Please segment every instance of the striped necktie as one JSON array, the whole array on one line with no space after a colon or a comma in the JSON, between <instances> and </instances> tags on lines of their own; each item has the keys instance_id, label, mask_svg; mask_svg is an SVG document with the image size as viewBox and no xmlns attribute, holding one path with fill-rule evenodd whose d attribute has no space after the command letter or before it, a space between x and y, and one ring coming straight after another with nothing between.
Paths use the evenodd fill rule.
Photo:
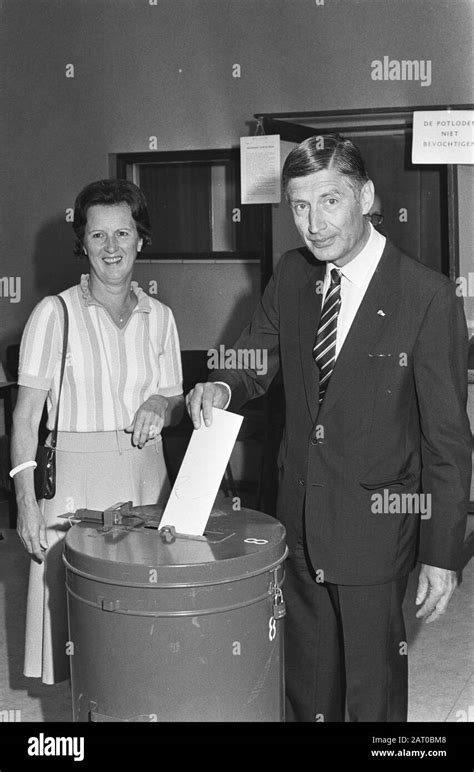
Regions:
<instances>
[{"instance_id":1,"label":"striped necktie","mask_svg":"<svg viewBox=\"0 0 474 772\"><path fill-rule=\"evenodd\" d=\"M322 402L335 364L337 320L341 304L341 272L335 268L331 270L331 281L324 302L313 352L313 357L320 371L319 390L319 403Z\"/></svg>"}]
</instances>

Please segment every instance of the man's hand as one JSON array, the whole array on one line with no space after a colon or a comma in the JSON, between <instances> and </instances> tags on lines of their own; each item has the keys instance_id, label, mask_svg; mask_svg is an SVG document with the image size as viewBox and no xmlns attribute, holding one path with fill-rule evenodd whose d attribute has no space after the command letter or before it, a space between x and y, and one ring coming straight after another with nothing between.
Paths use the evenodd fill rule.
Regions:
<instances>
[{"instance_id":1,"label":"man's hand","mask_svg":"<svg viewBox=\"0 0 474 772\"><path fill-rule=\"evenodd\" d=\"M24 547L37 563L41 563L45 561L44 553L47 549L46 530L44 518L38 505L35 501L28 504L20 503L18 507L17 524L17 532Z\"/></svg>"},{"instance_id":2,"label":"man's hand","mask_svg":"<svg viewBox=\"0 0 474 772\"><path fill-rule=\"evenodd\" d=\"M169 400L161 395L152 395L140 406L136 412L133 420L129 426L125 428L125 432L132 433L132 444L142 449L148 440L160 434L165 422Z\"/></svg>"},{"instance_id":3,"label":"man's hand","mask_svg":"<svg viewBox=\"0 0 474 772\"><path fill-rule=\"evenodd\" d=\"M229 397L229 392L227 388L221 384L209 382L205 383L197 383L194 388L190 391L186 397L186 406L195 429L199 429L201 424L201 409L206 427L212 425L212 408L215 407L223 409L227 404Z\"/></svg>"},{"instance_id":4,"label":"man's hand","mask_svg":"<svg viewBox=\"0 0 474 772\"><path fill-rule=\"evenodd\" d=\"M426 617L425 622L429 623L434 621L445 613L449 601L457 585L457 579L456 572L450 570L423 564L422 563L419 577L416 601L417 606L422 604L416 614L416 618L421 618Z\"/></svg>"}]
</instances>

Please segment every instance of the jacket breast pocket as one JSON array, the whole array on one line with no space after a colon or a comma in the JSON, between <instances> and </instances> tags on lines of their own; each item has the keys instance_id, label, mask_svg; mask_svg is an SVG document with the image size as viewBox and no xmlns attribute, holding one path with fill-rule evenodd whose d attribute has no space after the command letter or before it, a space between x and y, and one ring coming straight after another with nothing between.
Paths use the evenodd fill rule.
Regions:
<instances>
[{"instance_id":1,"label":"jacket breast pocket","mask_svg":"<svg viewBox=\"0 0 474 772\"><path fill-rule=\"evenodd\" d=\"M381 488L386 488L399 485L402 486L409 486L419 477L414 473L410 473L403 476L392 478L388 477L385 479L378 481L368 481L362 480L358 482L365 490L375 490Z\"/></svg>"}]
</instances>

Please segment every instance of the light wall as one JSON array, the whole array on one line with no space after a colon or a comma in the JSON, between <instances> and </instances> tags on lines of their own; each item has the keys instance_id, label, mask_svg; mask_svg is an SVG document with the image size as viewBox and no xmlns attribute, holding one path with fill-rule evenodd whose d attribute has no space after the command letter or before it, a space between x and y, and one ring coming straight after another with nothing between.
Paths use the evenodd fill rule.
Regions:
<instances>
[{"instance_id":1,"label":"light wall","mask_svg":"<svg viewBox=\"0 0 474 772\"><path fill-rule=\"evenodd\" d=\"M84 266L72 256L72 232L64 213L87 182L109 175L110 157L113 153L149 150L149 137L156 137L160 151L238 146L239 137L253 132L254 113L457 104L468 103L472 97L471 3L467 0L186 0L2 0L0 14L0 48L3 61L1 148L4 159L0 188L2 204L0 276L22 279L19 303L0 296L0 357L7 344L18 341L29 312L39 299L76 282ZM259 292L258 270L244 265L139 265L135 274L146 290L148 281L158 281L158 297L173 307L183 348L203 348L231 340L247 318ZM373 81L370 62L384 58L431 60L433 81L427 87L416 81ZM74 65L74 77L66 77L67 65Z\"/></svg>"}]
</instances>

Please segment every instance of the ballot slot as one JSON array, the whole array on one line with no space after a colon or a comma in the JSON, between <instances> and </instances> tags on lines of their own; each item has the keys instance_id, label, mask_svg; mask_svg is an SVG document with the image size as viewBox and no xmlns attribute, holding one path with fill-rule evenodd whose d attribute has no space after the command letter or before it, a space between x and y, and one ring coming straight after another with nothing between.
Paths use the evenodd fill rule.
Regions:
<instances>
[{"instance_id":1,"label":"ballot slot","mask_svg":"<svg viewBox=\"0 0 474 772\"><path fill-rule=\"evenodd\" d=\"M133 507L132 502L119 502L103 511L84 508L78 510L73 514L63 514L58 517L68 520L72 526L82 523L98 524L96 534L105 534L114 529L128 531L140 528L156 531L163 542L169 544L173 543L177 539L184 539L207 542L211 544L219 543L234 536L236 532L228 532L212 530L206 530L203 535L196 535L177 532L174 526L160 526L162 515L154 516L147 515L143 507ZM220 513L216 511L216 516Z\"/></svg>"}]
</instances>

